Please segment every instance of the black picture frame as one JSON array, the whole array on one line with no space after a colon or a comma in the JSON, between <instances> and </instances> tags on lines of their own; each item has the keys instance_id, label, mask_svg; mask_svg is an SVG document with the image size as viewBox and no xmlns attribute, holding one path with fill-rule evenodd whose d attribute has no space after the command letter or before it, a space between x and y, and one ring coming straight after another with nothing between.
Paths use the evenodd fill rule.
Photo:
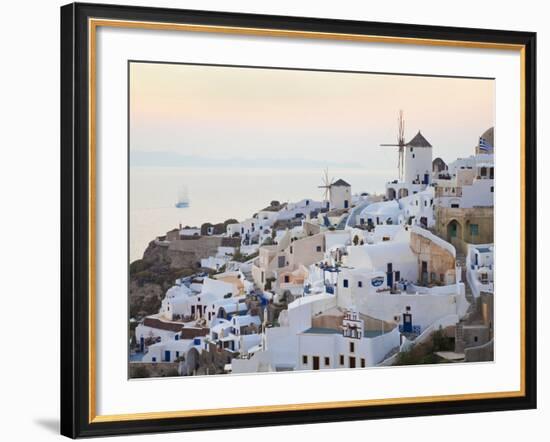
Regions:
<instances>
[{"instance_id":1,"label":"black picture frame","mask_svg":"<svg viewBox=\"0 0 550 442\"><path fill-rule=\"evenodd\" d=\"M536 33L523 32L324 19L142 7L72 3L61 8L61 301L61 433L70 438L154 432L214 429L418 416L536 408L536 203ZM89 202L90 198L89 177L90 158L87 147L90 135L88 124L90 104L88 98L89 18L97 18L168 23L178 23L263 29L274 29L320 33L336 33L453 41L521 45L524 51L524 112L525 176L524 218L525 245L524 262L525 321L524 334L524 396L445 401L282 411L191 417L174 417L95 422L90 417L89 333L90 329L89 285L90 281Z\"/></svg>"}]
</instances>

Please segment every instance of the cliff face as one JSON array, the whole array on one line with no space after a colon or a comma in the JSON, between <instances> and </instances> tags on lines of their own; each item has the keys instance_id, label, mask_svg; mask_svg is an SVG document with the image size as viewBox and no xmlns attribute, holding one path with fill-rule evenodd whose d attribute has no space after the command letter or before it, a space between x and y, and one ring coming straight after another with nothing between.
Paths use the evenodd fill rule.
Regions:
<instances>
[{"instance_id":1,"label":"cliff face","mask_svg":"<svg viewBox=\"0 0 550 442\"><path fill-rule=\"evenodd\" d=\"M174 283L177 278L189 275L196 271L196 264L195 255L191 254L187 257L181 257L169 251L167 247L158 245L152 240L145 251L142 259L130 263L129 286L129 317L138 319L151 314L158 312L165 293Z\"/></svg>"},{"instance_id":2,"label":"cliff face","mask_svg":"<svg viewBox=\"0 0 550 442\"><path fill-rule=\"evenodd\" d=\"M129 299L130 317L136 318L146 316L150 314L158 312L164 292L161 284L153 283L142 283L138 282L138 278L134 278L130 277L129 294Z\"/></svg>"},{"instance_id":3,"label":"cliff face","mask_svg":"<svg viewBox=\"0 0 550 442\"><path fill-rule=\"evenodd\" d=\"M191 275L200 269L200 260L209 256L216 254L218 246L237 246L241 243L239 238L229 238L202 236L170 241L169 244L159 245L154 240L150 242L141 260L134 261L130 266L129 297L130 316L137 319L157 312L165 293L174 283L177 278Z\"/></svg>"},{"instance_id":4,"label":"cliff face","mask_svg":"<svg viewBox=\"0 0 550 442\"><path fill-rule=\"evenodd\" d=\"M200 236L198 237L184 237L180 239L170 241L169 244L159 245L152 241L148 246L143 255L143 261L156 265L168 266L173 269L190 268L196 268L200 267L200 260L216 254L219 246L225 246L236 247L240 246L240 238L230 238L211 236Z\"/></svg>"}]
</instances>

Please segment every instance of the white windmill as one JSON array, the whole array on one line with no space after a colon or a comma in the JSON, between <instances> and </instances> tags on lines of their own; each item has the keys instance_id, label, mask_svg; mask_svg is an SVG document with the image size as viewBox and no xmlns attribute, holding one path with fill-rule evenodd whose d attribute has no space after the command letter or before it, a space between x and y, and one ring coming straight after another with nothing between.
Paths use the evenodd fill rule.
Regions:
<instances>
[{"instance_id":1,"label":"white windmill","mask_svg":"<svg viewBox=\"0 0 550 442\"><path fill-rule=\"evenodd\" d=\"M322 180L323 184L319 186L318 187L318 188L325 189L324 191L323 200L324 201L327 208L329 208L330 195L331 187L334 182L334 179L329 177L329 173L328 168L326 168L323 175Z\"/></svg>"}]
</instances>

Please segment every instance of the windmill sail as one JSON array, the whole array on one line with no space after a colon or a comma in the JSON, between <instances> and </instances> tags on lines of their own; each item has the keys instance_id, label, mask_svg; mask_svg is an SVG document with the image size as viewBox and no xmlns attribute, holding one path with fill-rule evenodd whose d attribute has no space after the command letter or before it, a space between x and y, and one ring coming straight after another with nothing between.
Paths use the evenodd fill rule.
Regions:
<instances>
[{"instance_id":1,"label":"windmill sail","mask_svg":"<svg viewBox=\"0 0 550 442\"><path fill-rule=\"evenodd\" d=\"M404 172L404 150L405 146L404 131L405 124L404 119L403 112L404 111L400 110L398 116L398 125L397 144L381 144L381 146L390 147L398 147L398 164L399 180L402 181Z\"/></svg>"},{"instance_id":2,"label":"windmill sail","mask_svg":"<svg viewBox=\"0 0 550 442\"><path fill-rule=\"evenodd\" d=\"M322 180L322 185L318 186L318 188L324 189L324 194L323 199L326 203L328 208L328 204L330 195L330 190L334 180L329 177L328 167L324 170L324 174Z\"/></svg>"}]
</instances>

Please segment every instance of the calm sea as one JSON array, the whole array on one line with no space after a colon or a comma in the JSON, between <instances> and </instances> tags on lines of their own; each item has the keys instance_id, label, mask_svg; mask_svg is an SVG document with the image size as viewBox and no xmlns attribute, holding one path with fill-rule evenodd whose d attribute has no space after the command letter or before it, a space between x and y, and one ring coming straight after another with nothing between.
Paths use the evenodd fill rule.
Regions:
<instances>
[{"instance_id":1,"label":"calm sea","mask_svg":"<svg viewBox=\"0 0 550 442\"><path fill-rule=\"evenodd\" d=\"M265 207L274 199L281 202L296 201L306 198L321 200L323 196L323 189L317 188L322 182L323 171L318 169L304 170L290 169L286 170L253 168L249 169L228 168L130 167L130 257L131 261L141 258L148 243L157 236L162 235L180 224L199 227L204 222L218 223L230 218L243 220ZM375 172L348 168L339 170L330 170L330 176L336 179L341 178L352 184L352 193L369 192L384 192L384 183L392 177L385 171ZM188 208L176 208L175 204L182 186L187 188L190 204Z\"/></svg>"}]
</instances>

